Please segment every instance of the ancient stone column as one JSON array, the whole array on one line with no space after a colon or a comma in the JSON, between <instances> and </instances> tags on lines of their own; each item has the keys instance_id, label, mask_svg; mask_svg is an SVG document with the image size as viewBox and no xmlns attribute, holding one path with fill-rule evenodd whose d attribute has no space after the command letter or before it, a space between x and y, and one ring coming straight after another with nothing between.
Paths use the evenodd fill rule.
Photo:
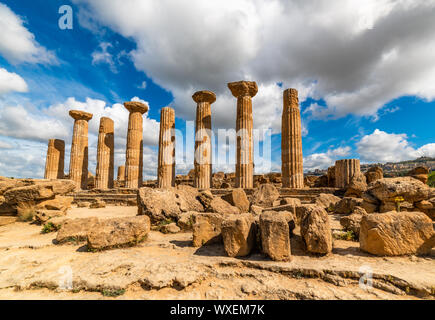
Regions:
<instances>
[{"instance_id":1,"label":"ancient stone column","mask_svg":"<svg viewBox=\"0 0 435 320\"><path fill-rule=\"evenodd\" d=\"M138 188L142 186L143 154L143 117L142 115L148 111L148 107L141 102L124 102L125 107L130 113L129 118L127 138L125 173L125 188Z\"/></svg>"},{"instance_id":2,"label":"ancient stone column","mask_svg":"<svg viewBox=\"0 0 435 320\"><path fill-rule=\"evenodd\" d=\"M73 136L72 141L70 158L69 179L75 181L79 189L86 190L88 181L88 121L93 118L93 114L82 111L72 110L68 114L75 119L73 131Z\"/></svg>"},{"instance_id":3,"label":"ancient stone column","mask_svg":"<svg viewBox=\"0 0 435 320\"><path fill-rule=\"evenodd\" d=\"M159 142L158 161L158 170L157 175L159 188L167 188L175 186L175 110L169 107L165 107L161 109Z\"/></svg>"},{"instance_id":4,"label":"ancient stone column","mask_svg":"<svg viewBox=\"0 0 435 320\"><path fill-rule=\"evenodd\" d=\"M199 189L209 189L212 183L212 160L211 127L211 104L216 101L216 95L210 91L197 91L192 97L197 104L196 114L195 135L195 146L194 169L195 173L194 182L194 186Z\"/></svg>"},{"instance_id":5,"label":"ancient stone column","mask_svg":"<svg viewBox=\"0 0 435 320\"><path fill-rule=\"evenodd\" d=\"M95 188L100 189L109 189L113 188L114 184L114 123L112 119L103 116L100 120L99 134L98 138L97 157L96 177L95 184Z\"/></svg>"},{"instance_id":6,"label":"ancient stone column","mask_svg":"<svg viewBox=\"0 0 435 320\"><path fill-rule=\"evenodd\" d=\"M286 89L283 94L282 132L281 143L282 171L282 188L304 188L303 163L302 145L301 120L299 106L298 93L296 89Z\"/></svg>"},{"instance_id":7,"label":"ancient stone column","mask_svg":"<svg viewBox=\"0 0 435 320\"><path fill-rule=\"evenodd\" d=\"M119 166L118 169L117 177L117 181L125 181L125 166L123 165L121 166Z\"/></svg>"},{"instance_id":8,"label":"ancient stone column","mask_svg":"<svg viewBox=\"0 0 435 320\"><path fill-rule=\"evenodd\" d=\"M64 165L65 143L63 140L54 139L50 139L48 143L48 148L47 153L45 170L44 179L64 179Z\"/></svg>"},{"instance_id":9,"label":"ancient stone column","mask_svg":"<svg viewBox=\"0 0 435 320\"><path fill-rule=\"evenodd\" d=\"M335 163L335 186L338 188L346 188L349 184L351 180L354 175L360 173L360 160L356 159L346 159L342 160L337 160Z\"/></svg>"},{"instance_id":10,"label":"ancient stone column","mask_svg":"<svg viewBox=\"0 0 435 320\"><path fill-rule=\"evenodd\" d=\"M252 104L252 98L257 94L258 90L257 84L255 82L245 81L240 81L238 82L228 83L228 88L232 91L233 96L237 98L237 110L236 125L237 141L236 164L236 188L253 188L253 173L254 169L253 158L253 146L252 133L253 127Z\"/></svg>"}]
</instances>

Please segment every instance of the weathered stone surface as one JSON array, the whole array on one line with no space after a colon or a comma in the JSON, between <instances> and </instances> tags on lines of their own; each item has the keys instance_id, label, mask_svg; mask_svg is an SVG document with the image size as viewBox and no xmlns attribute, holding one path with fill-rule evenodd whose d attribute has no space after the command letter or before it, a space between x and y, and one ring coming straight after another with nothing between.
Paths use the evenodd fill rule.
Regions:
<instances>
[{"instance_id":1,"label":"weathered stone surface","mask_svg":"<svg viewBox=\"0 0 435 320\"><path fill-rule=\"evenodd\" d=\"M98 221L98 218L94 217L89 218L85 218L66 220L62 225L60 229L57 234L56 240L58 244L71 241L76 242L81 241L85 241L87 234L90 230L94 228Z\"/></svg>"},{"instance_id":2,"label":"weathered stone surface","mask_svg":"<svg viewBox=\"0 0 435 320\"><path fill-rule=\"evenodd\" d=\"M269 256L272 260L279 261L291 261L290 236L290 232L288 223L284 214L271 211L267 211L260 214L259 222L263 252Z\"/></svg>"},{"instance_id":3,"label":"weathered stone surface","mask_svg":"<svg viewBox=\"0 0 435 320\"><path fill-rule=\"evenodd\" d=\"M379 200L386 202L394 202L396 197L403 197L405 201L412 203L428 199L429 197L430 187L419 181L411 177L400 177L396 178L388 178L380 179L376 181L369 185L368 192Z\"/></svg>"},{"instance_id":4,"label":"weathered stone surface","mask_svg":"<svg viewBox=\"0 0 435 320\"><path fill-rule=\"evenodd\" d=\"M223 214L240 214L240 209L236 207L231 205L226 201L219 197L215 197L210 203L206 210L208 212L213 212Z\"/></svg>"},{"instance_id":5,"label":"weathered stone surface","mask_svg":"<svg viewBox=\"0 0 435 320\"><path fill-rule=\"evenodd\" d=\"M90 209L92 209L105 208L106 207L106 203L103 200L99 199L95 199L89 206Z\"/></svg>"},{"instance_id":6,"label":"weathered stone surface","mask_svg":"<svg viewBox=\"0 0 435 320\"><path fill-rule=\"evenodd\" d=\"M327 171L328 183L328 187L335 187L335 166L330 166Z\"/></svg>"},{"instance_id":7,"label":"weathered stone surface","mask_svg":"<svg viewBox=\"0 0 435 320\"><path fill-rule=\"evenodd\" d=\"M174 189L177 204L182 212L194 211L198 211L200 212L204 211L204 207L198 199L200 195L197 189L187 185L179 185Z\"/></svg>"},{"instance_id":8,"label":"weathered stone surface","mask_svg":"<svg viewBox=\"0 0 435 320\"><path fill-rule=\"evenodd\" d=\"M194 222L193 227L193 247L199 247L205 245L222 242L221 224L223 220L223 215L216 213L198 213L193 215Z\"/></svg>"},{"instance_id":9,"label":"weathered stone surface","mask_svg":"<svg viewBox=\"0 0 435 320\"><path fill-rule=\"evenodd\" d=\"M123 166L119 166L118 169L117 177L117 181L125 181L125 165L121 165Z\"/></svg>"},{"instance_id":10,"label":"weathered stone surface","mask_svg":"<svg viewBox=\"0 0 435 320\"><path fill-rule=\"evenodd\" d=\"M17 217L9 216L0 216L0 227L3 226L11 224L17 222L18 218Z\"/></svg>"},{"instance_id":11,"label":"weathered stone surface","mask_svg":"<svg viewBox=\"0 0 435 320\"><path fill-rule=\"evenodd\" d=\"M72 118L74 118L73 136L72 140L70 158L69 179L73 180L76 184L77 188L86 190L88 185L88 121L92 119L93 115L84 111L72 110L69 113Z\"/></svg>"},{"instance_id":12,"label":"weathered stone surface","mask_svg":"<svg viewBox=\"0 0 435 320\"><path fill-rule=\"evenodd\" d=\"M138 194L138 215L146 215L150 217L152 223L167 219L167 218L178 219L181 212L178 204L176 200L175 192L171 189L158 189L150 188L144 187L146 188L140 188Z\"/></svg>"},{"instance_id":13,"label":"weathered stone surface","mask_svg":"<svg viewBox=\"0 0 435 320\"><path fill-rule=\"evenodd\" d=\"M345 197L336 203L334 210L335 213L342 214L348 214L352 213L357 206L362 206L363 202L363 199L349 197Z\"/></svg>"},{"instance_id":14,"label":"weathered stone surface","mask_svg":"<svg viewBox=\"0 0 435 320\"><path fill-rule=\"evenodd\" d=\"M148 111L148 106L139 102L130 101L124 103L124 107L130 112L129 116L127 138L126 154L125 173L125 188L140 188L142 185L143 153L143 114Z\"/></svg>"},{"instance_id":15,"label":"weathered stone surface","mask_svg":"<svg viewBox=\"0 0 435 320\"><path fill-rule=\"evenodd\" d=\"M304 175L304 183L305 187L311 188L314 187L316 180L320 178L317 176L310 175L306 175L305 177Z\"/></svg>"},{"instance_id":16,"label":"weathered stone surface","mask_svg":"<svg viewBox=\"0 0 435 320\"><path fill-rule=\"evenodd\" d=\"M314 203L318 205L328 211L333 211L335 207L335 206L341 199L338 197L332 194L328 194L322 193L315 199Z\"/></svg>"},{"instance_id":17,"label":"weathered stone surface","mask_svg":"<svg viewBox=\"0 0 435 320\"><path fill-rule=\"evenodd\" d=\"M327 175L323 175L319 177L314 181L314 187L319 188L329 187L328 186L328 177Z\"/></svg>"},{"instance_id":18,"label":"weathered stone surface","mask_svg":"<svg viewBox=\"0 0 435 320\"><path fill-rule=\"evenodd\" d=\"M33 218L33 221L38 224L42 224L45 223L53 218L67 215L65 211L57 210L37 209Z\"/></svg>"},{"instance_id":19,"label":"weathered stone surface","mask_svg":"<svg viewBox=\"0 0 435 320\"><path fill-rule=\"evenodd\" d=\"M10 189L15 188L26 186L33 184L33 183L22 180L15 179L11 179L2 177L2 180L0 180L0 195L3 195L6 191Z\"/></svg>"},{"instance_id":20,"label":"weathered stone surface","mask_svg":"<svg viewBox=\"0 0 435 320\"><path fill-rule=\"evenodd\" d=\"M148 216L136 216L134 217L128 217L105 219L100 219L88 233L87 236L87 241L88 249L93 250L100 250L135 245L145 240L150 230L150 220Z\"/></svg>"},{"instance_id":21,"label":"weathered stone surface","mask_svg":"<svg viewBox=\"0 0 435 320\"><path fill-rule=\"evenodd\" d=\"M314 204L303 204L301 205L296 207L296 214L295 216L296 224L300 225L302 217L303 217L308 214L315 209L319 207L318 205Z\"/></svg>"},{"instance_id":22,"label":"weathered stone surface","mask_svg":"<svg viewBox=\"0 0 435 320\"><path fill-rule=\"evenodd\" d=\"M251 204L263 207L269 207L273 206L274 201L278 199L280 195L279 192L273 184L263 184L259 186L259 187L254 193L252 196Z\"/></svg>"},{"instance_id":23,"label":"weathered stone surface","mask_svg":"<svg viewBox=\"0 0 435 320\"><path fill-rule=\"evenodd\" d=\"M360 172L358 172L354 174L354 175L351 179L346 191L345 196L348 197L361 197L362 193L366 191L367 190L367 186L366 179L365 175Z\"/></svg>"},{"instance_id":24,"label":"weathered stone surface","mask_svg":"<svg viewBox=\"0 0 435 320\"><path fill-rule=\"evenodd\" d=\"M167 233L165 234L172 233L177 233L181 231L181 228L176 225L178 224L174 223L170 223L170 224L165 225L160 228L160 231L163 233Z\"/></svg>"},{"instance_id":25,"label":"weathered stone surface","mask_svg":"<svg viewBox=\"0 0 435 320\"><path fill-rule=\"evenodd\" d=\"M210 190L203 190L205 191L201 191L198 197L198 199L205 209L205 210L209 207L211 202L214 198L214 197Z\"/></svg>"},{"instance_id":26,"label":"weathered stone surface","mask_svg":"<svg viewBox=\"0 0 435 320\"><path fill-rule=\"evenodd\" d=\"M222 223L221 228L224 246L226 252L230 257L245 256L250 254L255 242L256 230L256 226L254 217L250 214L246 213L244 214L227 216Z\"/></svg>"},{"instance_id":27,"label":"weathered stone surface","mask_svg":"<svg viewBox=\"0 0 435 320\"><path fill-rule=\"evenodd\" d=\"M197 104L196 113L195 138L194 163L194 187L201 189L209 189L212 184L212 166L211 121L211 104L215 102L216 96L212 91L197 91L192 97Z\"/></svg>"},{"instance_id":28,"label":"weathered stone surface","mask_svg":"<svg viewBox=\"0 0 435 320\"><path fill-rule=\"evenodd\" d=\"M77 207L80 208L85 208L90 206L91 204L90 202L86 201L81 201L77 203Z\"/></svg>"},{"instance_id":29,"label":"weathered stone surface","mask_svg":"<svg viewBox=\"0 0 435 320\"><path fill-rule=\"evenodd\" d=\"M111 119L103 116L100 120L100 125L99 130L97 152L97 161L95 183L95 187L98 189L110 189L114 187L114 121Z\"/></svg>"},{"instance_id":30,"label":"weathered stone surface","mask_svg":"<svg viewBox=\"0 0 435 320\"><path fill-rule=\"evenodd\" d=\"M408 174L409 175L425 184L427 183L428 178L429 170L427 167L423 166L419 166L410 171Z\"/></svg>"},{"instance_id":31,"label":"weathered stone surface","mask_svg":"<svg viewBox=\"0 0 435 320\"><path fill-rule=\"evenodd\" d=\"M73 119L78 120L83 120L88 121L92 119L93 115L90 113L83 111L75 110L71 110L70 109L69 114Z\"/></svg>"},{"instance_id":32,"label":"weathered stone surface","mask_svg":"<svg viewBox=\"0 0 435 320\"><path fill-rule=\"evenodd\" d=\"M59 180L43 181L39 182L35 180L35 184L22 187L12 188L7 190L3 195L5 199L6 203L12 204L16 204L22 202L43 200L51 198L57 195L62 195L75 190L75 185L73 181L69 180Z\"/></svg>"},{"instance_id":33,"label":"weathered stone surface","mask_svg":"<svg viewBox=\"0 0 435 320\"><path fill-rule=\"evenodd\" d=\"M282 175L282 188L303 188L304 186L303 164L301 119L300 115L298 93L296 89L286 89L283 93L282 131L281 138Z\"/></svg>"},{"instance_id":34,"label":"weathered stone surface","mask_svg":"<svg viewBox=\"0 0 435 320\"><path fill-rule=\"evenodd\" d=\"M332 237L330 223L328 214L322 207L316 206L301 216L301 221L300 225L301 235L304 242L308 251L313 253L326 254L332 251Z\"/></svg>"},{"instance_id":35,"label":"weathered stone surface","mask_svg":"<svg viewBox=\"0 0 435 320\"><path fill-rule=\"evenodd\" d=\"M360 231L360 225L362 217L367 214L364 209L360 207L356 207L353 213L347 216L344 216L340 218L340 223L346 230L351 231L358 237L359 237Z\"/></svg>"},{"instance_id":36,"label":"weathered stone surface","mask_svg":"<svg viewBox=\"0 0 435 320\"><path fill-rule=\"evenodd\" d=\"M371 214L362 217L360 230L360 248L363 250L372 254L384 256L392 256L410 254L428 254L433 246L435 246L435 233L432 220L423 213L419 212L387 212L389 213Z\"/></svg>"},{"instance_id":37,"label":"weathered stone surface","mask_svg":"<svg viewBox=\"0 0 435 320\"><path fill-rule=\"evenodd\" d=\"M374 167L370 167L366 173L365 173L367 184L369 184L377 180L382 179L383 179L383 169L380 167L376 166Z\"/></svg>"},{"instance_id":38,"label":"weathered stone surface","mask_svg":"<svg viewBox=\"0 0 435 320\"><path fill-rule=\"evenodd\" d=\"M175 109L168 107L161 108L160 126L158 159L157 182L159 188L169 188L175 186Z\"/></svg>"},{"instance_id":39,"label":"weathered stone surface","mask_svg":"<svg viewBox=\"0 0 435 320\"><path fill-rule=\"evenodd\" d=\"M354 175L360 173L360 161L357 159L344 159L342 160L337 160L335 163L335 183L337 188L347 188L351 180Z\"/></svg>"},{"instance_id":40,"label":"weathered stone surface","mask_svg":"<svg viewBox=\"0 0 435 320\"><path fill-rule=\"evenodd\" d=\"M433 208L433 204L432 202L434 202L433 199L431 203L430 201L426 200L421 200L423 201L416 202L415 205L418 209L423 210L428 210Z\"/></svg>"},{"instance_id":41,"label":"weathered stone surface","mask_svg":"<svg viewBox=\"0 0 435 320\"><path fill-rule=\"evenodd\" d=\"M191 211L203 211L204 208L197 198L200 195L195 188L185 185L181 185L174 188L161 189L147 188L140 188L138 194L138 215L146 215L150 217L152 224L166 219L178 220L181 213Z\"/></svg>"},{"instance_id":42,"label":"weathered stone surface","mask_svg":"<svg viewBox=\"0 0 435 320\"><path fill-rule=\"evenodd\" d=\"M287 205L300 206L301 204L301 200L297 198L293 198L288 197L281 199L280 204L283 205Z\"/></svg>"},{"instance_id":43,"label":"weathered stone surface","mask_svg":"<svg viewBox=\"0 0 435 320\"><path fill-rule=\"evenodd\" d=\"M196 214L197 214L197 212L189 211L190 212L185 212L181 213L177 222L177 225L182 229L180 230L189 231L193 229L194 220L193 215Z\"/></svg>"},{"instance_id":44,"label":"weathered stone surface","mask_svg":"<svg viewBox=\"0 0 435 320\"><path fill-rule=\"evenodd\" d=\"M249 210L250 203L243 189L239 188L237 188L232 190L227 194L223 196L222 195L222 199L226 201L233 206L239 208L242 213L248 212Z\"/></svg>"},{"instance_id":45,"label":"weathered stone surface","mask_svg":"<svg viewBox=\"0 0 435 320\"><path fill-rule=\"evenodd\" d=\"M237 134L236 171L236 179L235 184L237 188L253 188L253 139L252 134L253 128L252 105L252 97L254 97L258 91L257 85L255 82L245 81L228 83L228 87L233 95L237 100L236 132Z\"/></svg>"},{"instance_id":46,"label":"weathered stone surface","mask_svg":"<svg viewBox=\"0 0 435 320\"><path fill-rule=\"evenodd\" d=\"M48 143L46 162L45 170L44 179L64 179L64 165L65 147L65 143L63 140L55 139L50 139Z\"/></svg>"},{"instance_id":47,"label":"weathered stone surface","mask_svg":"<svg viewBox=\"0 0 435 320\"><path fill-rule=\"evenodd\" d=\"M253 214L257 216L261 214L263 210L263 208L259 206L253 205L251 205L250 212Z\"/></svg>"},{"instance_id":48,"label":"weathered stone surface","mask_svg":"<svg viewBox=\"0 0 435 320\"><path fill-rule=\"evenodd\" d=\"M41 202L39 202L36 206L37 209L58 210L66 212L67 210L71 208L71 205L74 199L75 198L71 197L56 195L54 199L45 200Z\"/></svg>"}]
</instances>

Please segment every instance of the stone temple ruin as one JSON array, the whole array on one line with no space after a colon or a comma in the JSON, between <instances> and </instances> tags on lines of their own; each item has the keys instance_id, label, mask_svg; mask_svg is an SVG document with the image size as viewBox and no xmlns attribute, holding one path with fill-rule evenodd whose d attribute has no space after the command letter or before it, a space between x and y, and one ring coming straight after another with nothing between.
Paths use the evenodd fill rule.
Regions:
<instances>
[{"instance_id":1,"label":"stone temple ruin","mask_svg":"<svg viewBox=\"0 0 435 320\"><path fill-rule=\"evenodd\" d=\"M262 277L263 273L278 272L280 276L268 276L276 280L272 287L279 287L286 283L283 274L320 279L335 287L357 286L360 276L358 269L361 263L379 263L379 256L396 257L413 256L412 269L433 272L435 237L435 190L425 184L428 169L416 168L405 177L384 178L382 169L376 166L362 173L359 159L338 159L323 177L304 176L302 146L301 120L297 89L284 89L281 133L282 172L254 175L253 146L253 100L258 90L257 84L251 80L228 83L228 88L237 100L236 133L237 131L235 173L213 172L211 130L212 107L217 95L207 90L195 92L192 97L196 105L194 169L185 176L175 174L175 110L169 107L161 108L157 174L157 181L143 181L143 115L149 108L140 102L125 102L124 106L129 112L125 165L119 166L115 180L114 153L114 121L105 117L100 119L95 177L88 172L88 122L94 115L83 111L72 110L68 113L74 120L69 173L64 175L65 141L49 139L44 180L0 178L0 216L12 219L18 217L57 231L55 245L86 243L87 250L97 254L102 250L144 245L143 253L162 239L155 232L171 239L169 243L158 242L158 250L168 247L174 250L180 243L180 256L194 246L188 267L179 261L163 261L157 266L147 265L159 274L163 264L171 268L169 280L156 280L150 276L141 275L141 282L146 282L146 288L159 288L162 284L185 287L207 276L219 278L208 270L234 265L261 270L249 279ZM393 298L384 294L435 297L435 277L429 272L420 283L411 277L404 279L402 272L382 274L380 270L376 279L377 297ZM99 217L99 210L92 216L69 218L67 212L86 208L104 210L106 205L117 206L121 216ZM300 297L317 298L300 292L282 296L269 288L263 292L265 297L278 298ZM249 257L243 260L221 262L217 257ZM122 216L127 207L133 207L134 215ZM247 296L253 292L245 285L241 294ZM350 297L344 292L334 291L335 297ZM371 297L362 291L354 296L358 298ZM182 266L193 272L182 274ZM270 266L275 261L289 263ZM279 292L288 292L289 287L282 287ZM218 262L212 269L208 266L214 261Z\"/></svg>"}]
</instances>

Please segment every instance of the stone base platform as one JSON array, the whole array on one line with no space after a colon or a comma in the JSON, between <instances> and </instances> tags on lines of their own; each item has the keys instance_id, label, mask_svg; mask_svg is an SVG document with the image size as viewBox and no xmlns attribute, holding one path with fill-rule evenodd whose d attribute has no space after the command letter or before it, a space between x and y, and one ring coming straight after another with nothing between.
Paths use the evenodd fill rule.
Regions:
<instances>
[{"instance_id":1,"label":"stone base platform","mask_svg":"<svg viewBox=\"0 0 435 320\"><path fill-rule=\"evenodd\" d=\"M333 194L337 196L344 196L344 191L340 189L336 188L306 188L302 189L282 188L277 188L280 193L280 199L285 198L296 198L300 199L304 203L311 203L319 194L324 193L329 194ZM232 189L211 189L212 194L215 196L220 196L224 195ZM252 195L255 189L245 189L245 193L246 193L248 197Z\"/></svg>"},{"instance_id":2,"label":"stone base platform","mask_svg":"<svg viewBox=\"0 0 435 320\"><path fill-rule=\"evenodd\" d=\"M119 188L116 189L100 190L96 189L90 190L84 190L77 192L75 192L68 195L74 197L73 203L84 202L91 202L97 199L99 199L110 205L111 205L137 206L137 189Z\"/></svg>"},{"instance_id":3,"label":"stone base platform","mask_svg":"<svg viewBox=\"0 0 435 320\"><path fill-rule=\"evenodd\" d=\"M119 188L114 189L104 190L92 189L94 190L85 190L68 194L74 198L74 203L83 202L91 202L97 199L103 200L105 202L110 205L114 205L137 206L137 189ZM343 196L344 192L340 189L334 188L310 188L300 189L278 188L280 194L280 198L287 198L287 197L300 199L302 203L310 203L321 193L333 194L337 196ZM214 196L221 196L226 194L232 189L210 189L210 190ZM249 198L253 193L255 189L244 189Z\"/></svg>"}]
</instances>

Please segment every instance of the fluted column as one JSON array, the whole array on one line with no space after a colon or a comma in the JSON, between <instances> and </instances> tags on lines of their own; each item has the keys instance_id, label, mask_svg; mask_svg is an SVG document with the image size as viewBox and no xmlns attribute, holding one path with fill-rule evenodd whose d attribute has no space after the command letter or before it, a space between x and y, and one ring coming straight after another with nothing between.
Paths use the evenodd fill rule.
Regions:
<instances>
[{"instance_id":1,"label":"fluted column","mask_svg":"<svg viewBox=\"0 0 435 320\"><path fill-rule=\"evenodd\" d=\"M349 184L351 180L354 175L360 173L360 160L356 159L346 159L342 160L337 160L335 163L335 186L338 188L346 188Z\"/></svg>"},{"instance_id":2,"label":"fluted column","mask_svg":"<svg viewBox=\"0 0 435 320\"><path fill-rule=\"evenodd\" d=\"M253 156L253 144L252 135L253 127L252 104L252 98L257 94L258 90L257 84L255 82L245 81L240 81L238 82L228 83L228 88L232 91L233 96L237 98L237 112L236 123L237 143L236 166L236 188L253 188L253 173L254 169Z\"/></svg>"},{"instance_id":3,"label":"fluted column","mask_svg":"<svg viewBox=\"0 0 435 320\"><path fill-rule=\"evenodd\" d=\"M125 167L126 166L122 165L118 167L117 180L118 181L125 181Z\"/></svg>"},{"instance_id":4,"label":"fluted column","mask_svg":"<svg viewBox=\"0 0 435 320\"><path fill-rule=\"evenodd\" d=\"M113 188L114 182L114 123L112 119L103 116L100 120L99 134L98 138L97 157L96 177L95 186L98 189L109 189Z\"/></svg>"},{"instance_id":5,"label":"fluted column","mask_svg":"<svg viewBox=\"0 0 435 320\"><path fill-rule=\"evenodd\" d=\"M301 121L299 106L298 93L296 89L286 89L283 94L282 132L281 143L282 169L282 188L304 188L303 163L302 144Z\"/></svg>"},{"instance_id":6,"label":"fluted column","mask_svg":"<svg viewBox=\"0 0 435 320\"><path fill-rule=\"evenodd\" d=\"M126 153L125 176L125 188L138 188L142 186L143 154L143 114L148 111L148 107L141 102L124 102L125 108L130 112L129 117Z\"/></svg>"},{"instance_id":7,"label":"fluted column","mask_svg":"<svg viewBox=\"0 0 435 320\"><path fill-rule=\"evenodd\" d=\"M68 115L75 119L73 132L73 136L71 148L70 160L69 179L75 181L78 188L85 190L87 189L88 177L88 121L92 119L93 115L83 111L71 110Z\"/></svg>"},{"instance_id":8,"label":"fluted column","mask_svg":"<svg viewBox=\"0 0 435 320\"><path fill-rule=\"evenodd\" d=\"M199 189L210 189L212 178L212 161L211 128L211 104L216 101L216 95L210 91L197 91L192 97L197 104L195 130L195 147L194 168L195 172L194 183L195 187Z\"/></svg>"},{"instance_id":9,"label":"fluted column","mask_svg":"<svg viewBox=\"0 0 435 320\"><path fill-rule=\"evenodd\" d=\"M175 186L175 110L169 107L165 107L161 109L159 142L158 161L158 170L157 175L159 188L167 188Z\"/></svg>"},{"instance_id":10,"label":"fluted column","mask_svg":"<svg viewBox=\"0 0 435 320\"><path fill-rule=\"evenodd\" d=\"M65 143L63 140L55 139L50 139L48 143L47 155L46 160L44 179L64 179L64 165Z\"/></svg>"}]
</instances>

